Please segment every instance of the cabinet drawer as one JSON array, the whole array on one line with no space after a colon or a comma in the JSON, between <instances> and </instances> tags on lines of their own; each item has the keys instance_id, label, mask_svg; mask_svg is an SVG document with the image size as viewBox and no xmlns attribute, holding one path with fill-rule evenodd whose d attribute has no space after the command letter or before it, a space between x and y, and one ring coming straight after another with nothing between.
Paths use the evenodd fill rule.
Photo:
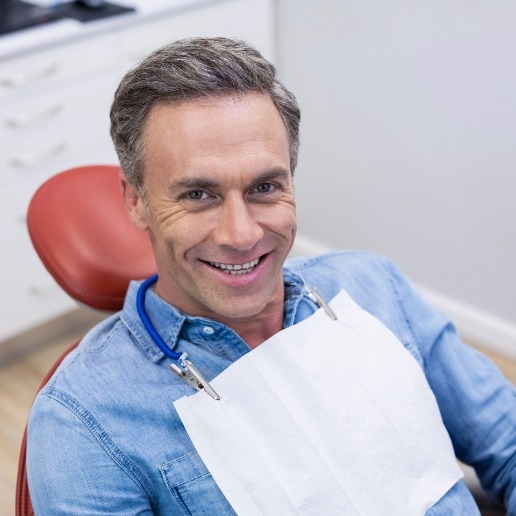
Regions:
<instances>
[{"instance_id":1,"label":"cabinet drawer","mask_svg":"<svg viewBox=\"0 0 516 516\"><path fill-rule=\"evenodd\" d=\"M81 131L81 120L84 113L88 116L93 111L97 112L103 128L107 126L109 119L109 111L113 96L118 80L118 75L112 72L79 82L72 87L58 88L40 95L24 95L16 102L10 102L1 108L0 119L0 142L6 138L15 138L21 141L33 134L41 134L48 131L55 132L61 131L67 133Z\"/></svg>"},{"instance_id":2,"label":"cabinet drawer","mask_svg":"<svg viewBox=\"0 0 516 516\"><path fill-rule=\"evenodd\" d=\"M20 332L66 312L76 307L75 303L57 284L40 263L35 255L19 259L17 263L1 267L0 277L5 294L0 302L0 309L2 313L2 323L0 327L0 341L9 338Z\"/></svg>"},{"instance_id":3,"label":"cabinet drawer","mask_svg":"<svg viewBox=\"0 0 516 516\"><path fill-rule=\"evenodd\" d=\"M84 132L70 133L45 134L40 137L26 138L25 147L21 145L14 146L0 156L0 180L16 181L31 177L42 178L42 172L53 174L70 167L76 166L85 162L90 164L107 161L116 163L116 157L105 126L103 129L96 119L83 120L83 124L96 129L89 134Z\"/></svg>"},{"instance_id":4,"label":"cabinet drawer","mask_svg":"<svg viewBox=\"0 0 516 516\"><path fill-rule=\"evenodd\" d=\"M60 123L49 123L47 127L21 131L19 136L13 136L0 140L0 144L4 151L0 155L0 179L11 182L30 177L41 177L43 169L52 174L72 166L76 166L81 163L95 163L108 161L117 163L116 157L109 134L109 119L107 103L103 102L97 106L89 106L86 112L82 112L83 106L79 112L71 113L66 117L60 117Z\"/></svg>"},{"instance_id":5,"label":"cabinet drawer","mask_svg":"<svg viewBox=\"0 0 516 516\"><path fill-rule=\"evenodd\" d=\"M111 66L115 67L115 54L111 35L93 38L44 51L2 62L0 69L0 99L16 94L30 91L37 93L43 88L66 79L92 73L97 70Z\"/></svg>"}]
</instances>

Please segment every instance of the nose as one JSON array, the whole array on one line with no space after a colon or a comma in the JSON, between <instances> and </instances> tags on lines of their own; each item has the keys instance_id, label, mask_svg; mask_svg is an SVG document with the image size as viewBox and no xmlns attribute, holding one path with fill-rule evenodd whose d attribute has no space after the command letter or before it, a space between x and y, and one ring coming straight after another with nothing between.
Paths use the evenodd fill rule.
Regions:
<instances>
[{"instance_id":1,"label":"nose","mask_svg":"<svg viewBox=\"0 0 516 516\"><path fill-rule=\"evenodd\" d=\"M213 238L216 245L223 246L227 246L240 251L250 250L263 237L264 233L263 229L257 221L252 209L247 203L246 200L238 195L228 196L220 208L217 224L213 232Z\"/></svg>"}]
</instances>

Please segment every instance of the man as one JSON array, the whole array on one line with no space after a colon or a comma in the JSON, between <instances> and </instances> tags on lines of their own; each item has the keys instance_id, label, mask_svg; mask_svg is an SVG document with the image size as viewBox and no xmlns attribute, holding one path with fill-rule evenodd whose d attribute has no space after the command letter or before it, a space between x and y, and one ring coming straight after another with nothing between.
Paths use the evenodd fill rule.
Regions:
<instances>
[{"instance_id":1,"label":"man","mask_svg":"<svg viewBox=\"0 0 516 516\"><path fill-rule=\"evenodd\" d=\"M275 69L257 51L242 42L215 38L182 40L155 52L124 77L115 95L111 113L111 133L123 169L122 186L127 212L136 227L149 233L157 264L159 279L129 286L124 309L95 328L62 366L36 399L29 422L28 461L29 486L36 514L234 514L225 481L216 482L172 403L194 392L190 385L168 370L171 363L185 367L184 352L204 378L199 378L204 390L235 366L289 329L317 319L310 317L319 309L308 286L316 286L328 302L345 290L363 313L409 357L433 394L458 458L474 466L490 493L505 501L510 511L516 511L516 403L512 387L487 360L460 342L451 324L423 301L392 263L379 256L350 252L284 262L292 246L296 230L293 176L297 158L300 113L295 99L276 78ZM479 514L474 502L463 482L455 480L426 507L428 514ZM371 498L376 497L377 485L365 486ZM376 462L364 448L364 464ZM269 514L280 514L270 500ZM291 456L304 454L304 450L290 450ZM314 349L323 348L323 343L313 343ZM268 435L270 442L280 436Z\"/></svg>"}]
</instances>

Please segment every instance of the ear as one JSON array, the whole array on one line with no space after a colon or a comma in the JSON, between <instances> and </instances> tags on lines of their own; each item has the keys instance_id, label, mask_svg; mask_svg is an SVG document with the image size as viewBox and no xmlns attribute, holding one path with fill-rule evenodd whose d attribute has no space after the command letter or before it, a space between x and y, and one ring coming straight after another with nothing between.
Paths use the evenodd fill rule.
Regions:
<instances>
[{"instance_id":1,"label":"ear","mask_svg":"<svg viewBox=\"0 0 516 516\"><path fill-rule=\"evenodd\" d=\"M145 208L143 200L134 187L129 184L121 171L120 174L120 182L125 206L130 219L135 227L143 231L147 230L149 226L148 223L148 214Z\"/></svg>"}]
</instances>

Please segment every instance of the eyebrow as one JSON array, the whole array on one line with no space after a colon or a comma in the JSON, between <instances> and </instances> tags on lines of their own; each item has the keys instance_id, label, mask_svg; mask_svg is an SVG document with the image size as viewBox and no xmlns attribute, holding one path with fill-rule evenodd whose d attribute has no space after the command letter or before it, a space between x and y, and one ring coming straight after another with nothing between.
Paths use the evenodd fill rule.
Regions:
<instances>
[{"instance_id":1,"label":"eyebrow","mask_svg":"<svg viewBox=\"0 0 516 516\"><path fill-rule=\"evenodd\" d=\"M253 182L256 183L264 182L270 180L277 179L281 179L288 180L291 176L291 171L284 168L275 168L264 172L260 174L253 178Z\"/></svg>"},{"instance_id":2,"label":"eyebrow","mask_svg":"<svg viewBox=\"0 0 516 516\"><path fill-rule=\"evenodd\" d=\"M220 183L208 177L198 176L200 177L193 177L180 179L171 183L171 189L175 190L178 189L205 189L216 188L220 186ZM274 168L274 169L263 172L252 178L251 184L252 182L254 184L276 179L288 179L291 175L289 170L282 168Z\"/></svg>"},{"instance_id":3,"label":"eyebrow","mask_svg":"<svg viewBox=\"0 0 516 516\"><path fill-rule=\"evenodd\" d=\"M213 179L201 177L195 177L189 178L180 179L171 183L171 189L192 189L215 188L220 184L218 182L213 180Z\"/></svg>"}]
</instances>

